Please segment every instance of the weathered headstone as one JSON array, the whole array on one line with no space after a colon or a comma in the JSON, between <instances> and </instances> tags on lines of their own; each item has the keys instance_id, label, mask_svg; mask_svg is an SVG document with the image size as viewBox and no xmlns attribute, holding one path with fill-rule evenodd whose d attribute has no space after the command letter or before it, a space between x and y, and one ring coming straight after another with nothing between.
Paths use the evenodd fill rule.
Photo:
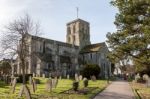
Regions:
<instances>
[{"instance_id":1,"label":"weathered headstone","mask_svg":"<svg viewBox=\"0 0 150 99\"><path fill-rule=\"evenodd\" d=\"M59 80L63 79L61 78L63 77L59 76Z\"/></svg>"},{"instance_id":2,"label":"weathered headstone","mask_svg":"<svg viewBox=\"0 0 150 99\"><path fill-rule=\"evenodd\" d=\"M146 74L143 75L143 80L147 81L149 78L150 77Z\"/></svg>"},{"instance_id":3,"label":"weathered headstone","mask_svg":"<svg viewBox=\"0 0 150 99\"><path fill-rule=\"evenodd\" d=\"M12 83L12 88L11 89L13 94L15 91L15 89L17 80L15 79L18 79L14 77Z\"/></svg>"},{"instance_id":4,"label":"weathered headstone","mask_svg":"<svg viewBox=\"0 0 150 99\"><path fill-rule=\"evenodd\" d=\"M48 91L52 91L52 79L48 79L46 82L46 90Z\"/></svg>"},{"instance_id":5,"label":"weathered headstone","mask_svg":"<svg viewBox=\"0 0 150 99\"><path fill-rule=\"evenodd\" d=\"M74 81L73 84L73 90L76 91L77 91L79 86L79 82L78 81Z\"/></svg>"},{"instance_id":6,"label":"weathered headstone","mask_svg":"<svg viewBox=\"0 0 150 99\"><path fill-rule=\"evenodd\" d=\"M88 79L84 77L83 80L84 81Z\"/></svg>"},{"instance_id":7,"label":"weathered headstone","mask_svg":"<svg viewBox=\"0 0 150 99\"><path fill-rule=\"evenodd\" d=\"M42 77L45 78L45 74L43 74Z\"/></svg>"},{"instance_id":8,"label":"weathered headstone","mask_svg":"<svg viewBox=\"0 0 150 99\"><path fill-rule=\"evenodd\" d=\"M56 88L58 81L57 77L56 76L53 80L52 78L52 88Z\"/></svg>"},{"instance_id":9,"label":"weathered headstone","mask_svg":"<svg viewBox=\"0 0 150 99\"><path fill-rule=\"evenodd\" d=\"M79 81L79 79L78 74L75 74L75 81Z\"/></svg>"},{"instance_id":10,"label":"weathered headstone","mask_svg":"<svg viewBox=\"0 0 150 99\"><path fill-rule=\"evenodd\" d=\"M70 79L70 75L68 73L67 75L67 79Z\"/></svg>"},{"instance_id":11,"label":"weathered headstone","mask_svg":"<svg viewBox=\"0 0 150 99\"><path fill-rule=\"evenodd\" d=\"M52 76L50 72L49 74L49 78L53 77Z\"/></svg>"},{"instance_id":12,"label":"weathered headstone","mask_svg":"<svg viewBox=\"0 0 150 99\"><path fill-rule=\"evenodd\" d=\"M141 79L140 75L138 74L136 75L135 76L135 82L137 83L139 79Z\"/></svg>"},{"instance_id":13,"label":"weathered headstone","mask_svg":"<svg viewBox=\"0 0 150 99\"><path fill-rule=\"evenodd\" d=\"M80 82L83 78L82 75L80 75L79 78Z\"/></svg>"},{"instance_id":14,"label":"weathered headstone","mask_svg":"<svg viewBox=\"0 0 150 99\"><path fill-rule=\"evenodd\" d=\"M88 80L87 79L83 81L84 88L85 87L89 86L88 85Z\"/></svg>"},{"instance_id":15,"label":"weathered headstone","mask_svg":"<svg viewBox=\"0 0 150 99\"><path fill-rule=\"evenodd\" d=\"M36 82L35 79L30 76L29 79L29 84L31 85L31 89L33 93L34 91L34 94L37 88Z\"/></svg>"},{"instance_id":16,"label":"weathered headstone","mask_svg":"<svg viewBox=\"0 0 150 99\"><path fill-rule=\"evenodd\" d=\"M96 77L93 75L92 77L91 75L91 80L94 81L96 81Z\"/></svg>"},{"instance_id":17,"label":"weathered headstone","mask_svg":"<svg viewBox=\"0 0 150 99\"><path fill-rule=\"evenodd\" d=\"M35 73L33 73L32 76L35 77L36 77Z\"/></svg>"},{"instance_id":18,"label":"weathered headstone","mask_svg":"<svg viewBox=\"0 0 150 99\"><path fill-rule=\"evenodd\" d=\"M33 82L35 91L37 90L37 84L41 84L40 83L39 79L37 79L33 78Z\"/></svg>"},{"instance_id":19,"label":"weathered headstone","mask_svg":"<svg viewBox=\"0 0 150 99\"><path fill-rule=\"evenodd\" d=\"M150 77L146 74L143 75L143 80L147 81L146 82L147 87L150 87Z\"/></svg>"},{"instance_id":20,"label":"weathered headstone","mask_svg":"<svg viewBox=\"0 0 150 99\"><path fill-rule=\"evenodd\" d=\"M31 85L33 82L31 75L29 78L29 84Z\"/></svg>"}]
</instances>

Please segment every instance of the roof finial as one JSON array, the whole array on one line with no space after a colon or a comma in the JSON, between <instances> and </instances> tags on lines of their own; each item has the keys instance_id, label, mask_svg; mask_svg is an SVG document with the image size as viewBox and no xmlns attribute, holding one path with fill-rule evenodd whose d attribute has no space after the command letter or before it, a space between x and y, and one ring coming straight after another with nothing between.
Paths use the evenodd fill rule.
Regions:
<instances>
[{"instance_id":1,"label":"roof finial","mask_svg":"<svg viewBox=\"0 0 150 99\"><path fill-rule=\"evenodd\" d=\"M77 12L77 20L78 18L78 14L79 10L77 6L76 8Z\"/></svg>"}]
</instances>

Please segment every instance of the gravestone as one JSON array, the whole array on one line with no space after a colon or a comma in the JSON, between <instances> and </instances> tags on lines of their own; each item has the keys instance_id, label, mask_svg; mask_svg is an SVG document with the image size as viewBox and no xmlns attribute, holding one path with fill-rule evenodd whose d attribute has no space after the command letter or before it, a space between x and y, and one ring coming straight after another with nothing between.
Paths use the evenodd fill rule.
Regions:
<instances>
[{"instance_id":1,"label":"gravestone","mask_svg":"<svg viewBox=\"0 0 150 99\"><path fill-rule=\"evenodd\" d=\"M48 79L46 82L46 90L48 91L52 91L52 79Z\"/></svg>"},{"instance_id":2,"label":"gravestone","mask_svg":"<svg viewBox=\"0 0 150 99\"><path fill-rule=\"evenodd\" d=\"M149 78L150 77L146 74L143 75L143 80L147 81Z\"/></svg>"},{"instance_id":3,"label":"gravestone","mask_svg":"<svg viewBox=\"0 0 150 99\"><path fill-rule=\"evenodd\" d=\"M75 81L79 81L79 79L78 74L75 74Z\"/></svg>"},{"instance_id":4,"label":"gravestone","mask_svg":"<svg viewBox=\"0 0 150 99\"><path fill-rule=\"evenodd\" d=\"M35 73L33 73L32 76L35 77L36 77Z\"/></svg>"},{"instance_id":5,"label":"gravestone","mask_svg":"<svg viewBox=\"0 0 150 99\"><path fill-rule=\"evenodd\" d=\"M146 74L143 75L143 80L147 81L146 82L147 87L150 87L150 77Z\"/></svg>"},{"instance_id":6,"label":"gravestone","mask_svg":"<svg viewBox=\"0 0 150 99\"><path fill-rule=\"evenodd\" d=\"M35 79L30 76L29 79L29 84L31 85L31 89L33 93L34 91L34 94L37 88L36 82Z\"/></svg>"},{"instance_id":7,"label":"gravestone","mask_svg":"<svg viewBox=\"0 0 150 99\"><path fill-rule=\"evenodd\" d=\"M52 88L56 88L58 81L57 77L56 76L53 80L52 78Z\"/></svg>"},{"instance_id":8,"label":"gravestone","mask_svg":"<svg viewBox=\"0 0 150 99\"><path fill-rule=\"evenodd\" d=\"M43 74L42 77L45 78L45 74Z\"/></svg>"},{"instance_id":9,"label":"gravestone","mask_svg":"<svg viewBox=\"0 0 150 99\"><path fill-rule=\"evenodd\" d=\"M35 91L37 90L37 84L40 84L40 80L38 79L33 78L33 82Z\"/></svg>"},{"instance_id":10,"label":"gravestone","mask_svg":"<svg viewBox=\"0 0 150 99\"><path fill-rule=\"evenodd\" d=\"M92 77L91 75L91 80L94 81L96 81L96 77L93 75Z\"/></svg>"},{"instance_id":11,"label":"gravestone","mask_svg":"<svg viewBox=\"0 0 150 99\"><path fill-rule=\"evenodd\" d=\"M30 75L29 80L29 84L31 85L33 83L32 78Z\"/></svg>"},{"instance_id":12,"label":"gravestone","mask_svg":"<svg viewBox=\"0 0 150 99\"><path fill-rule=\"evenodd\" d=\"M59 76L59 80L63 79L61 78L63 77Z\"/></svg>"},{"instance_id":13,"label":"gravestone","mask_svg":"<svg viewBox=\"0 0 150 99\"><path fill-rule=\"evenodd\" d=\"M67 78L68 79L70 79L70 75L68 73Z\"/></svg>"},{"instance_id":14,"label":"gravestone","mask_svg":"<svg viewBox=\"0 0 150 99\"><path fill-rule=\"evenodd\" d=\"M58 84L58 80L56 76L55 79L55 89L57 85Z\"/></svg>"},{"instance_id":15,"label":"gravestone","mask_svg":"<svg viewBox=\"0 0 150 99\"><path fill-rule=\"evenodd\" d=\"M85 87L89 86L88 85L88 80L87 79L83 81L84 88Z\"/></svg>"},{"instance_id":16,"label":"gravestone","mask_svg":"<svg viewBox=\"0 0 150 99\"><path fill-rule=\"evenodd\" d=\"M84 81L88 79L84 77L83 80Z\"/></svg>"},{"instance_id":17,"label":"gravestone","mask_svg":"<svg viewBox=\"0 0 150 99\"><path fill-rule=\"evenodd\" d=\"M139 79L141 79L140 75L138 74L136 75L135 76L135 82L137 83Z\"/></svg>"},{"instance_id":18,"label":"gravestone","mask_svg":"<svg viewBox=\"0 0 150 99\"><path fill-rule=\"evenodd\" d=\"M52 73L49 73L49 77L50 79L52 75L50 74Z\"/></svg>"},{"instance_id":19,"label":"gravestone","mask_svg":"<svg viewBox=\"0 0 150 99\"><path fill-rule=\"evenodd\" d=\"M80 75L79 78L80 82L83 78L82 75Z\"/></svg>"},{"instance_id":20,"label":"gravestone","mask_svg":"<svg viewBox=\"0 0 150 99\"><path fill-rule=\"evenodd\" d=\"M13 95L14 94L17 81L17 78L14 77L12 83L12 89L11 87L12 90Z\"/></svg>"}]
</instances>

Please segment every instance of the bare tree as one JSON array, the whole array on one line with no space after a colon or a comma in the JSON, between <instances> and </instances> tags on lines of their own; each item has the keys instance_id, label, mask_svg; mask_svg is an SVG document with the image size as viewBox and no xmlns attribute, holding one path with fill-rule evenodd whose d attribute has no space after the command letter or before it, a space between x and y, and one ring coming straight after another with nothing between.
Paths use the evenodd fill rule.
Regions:
<instances>
[{"instance_id":1,"label":"bare tree","mask_svg":"<svg viewBox=\"0 0 150 99\"><path fill-rule=\"evenodd\" d=\"M35 23L33 23L30 16L26 14L24 17L21 17L17 19L12 22L11 22L6 26L5 27L4 36L2 42L3 53L8 54L13 57L13 56L17 55L17 60L19 61L22 71L23 80L23 84L19 94L19 96L22 96L23 93L25 93L27 99L31 99L31 95L29 90L26 84L25 73L26 75L25 71L26 65L26 60L29 55L29 45L30 47L28 40L29 39L27 39L30 34L34 35L38 35L40 32L39 24ZM13 72L15 71L12 71L12 75L14 74ZM13 68L12 70L14 70Z\"/></svg>"}]
</instances>

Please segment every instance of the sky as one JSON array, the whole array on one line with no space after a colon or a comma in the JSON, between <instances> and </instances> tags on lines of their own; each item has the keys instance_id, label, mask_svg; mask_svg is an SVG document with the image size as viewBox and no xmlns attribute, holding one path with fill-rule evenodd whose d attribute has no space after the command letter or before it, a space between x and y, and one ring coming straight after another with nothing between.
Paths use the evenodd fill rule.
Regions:
<instances>
[{"instance_id":1,"label":"sky","mask_svg":"<svg viewBox=\"0 0 150 99\"><path fill-rule=\"evenodd\" d=\"M2 30L5 25L6 25L13 20L22 16L26 13L27 13L32 17L33 21L38 22L40 23L42 34L41 36L47 38L65 42L66 40L66 23L76 19L77 17L77 12L76 7L78 7L79 11L79 18L89 22L90 24L90 30L91 42L93 43L104 42L106 39L106 34L109 32L115 32L116 28L114 24L115 16L116 12L117 14L117 9L110 5L110 0L0 0L0 30ZM2 37L2 32L0 32L0 40Z\"/></svg>"}]
</instances>

